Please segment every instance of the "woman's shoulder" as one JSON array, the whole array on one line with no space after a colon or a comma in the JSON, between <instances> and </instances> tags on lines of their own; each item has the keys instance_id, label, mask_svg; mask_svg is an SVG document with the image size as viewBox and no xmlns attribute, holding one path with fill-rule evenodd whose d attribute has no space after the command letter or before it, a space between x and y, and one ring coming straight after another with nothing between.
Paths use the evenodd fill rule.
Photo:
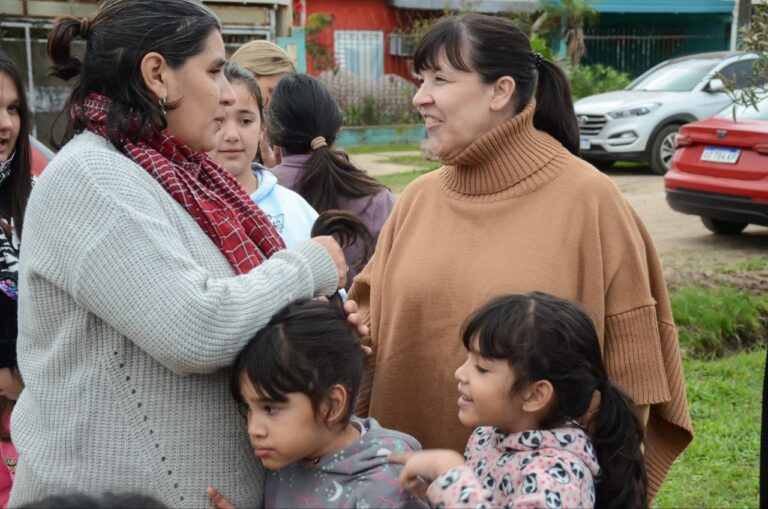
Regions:
<instances>
[{"instance_id":1,"label":"woman's shoulder","mask_svg":"<svg viewBox=\"0 0 768 509\"><path fill-rule=\"evenodd\" d=\"M73 177L96 178L103 173L119 173L125 168L138 167L135 163L121 153L105 138L90 132L84 132L74 136L69 142L64 145L48 164L36 183L36 187L45 185L46 181L56 178L68 179Z\"/></svg>"}]
</instances>

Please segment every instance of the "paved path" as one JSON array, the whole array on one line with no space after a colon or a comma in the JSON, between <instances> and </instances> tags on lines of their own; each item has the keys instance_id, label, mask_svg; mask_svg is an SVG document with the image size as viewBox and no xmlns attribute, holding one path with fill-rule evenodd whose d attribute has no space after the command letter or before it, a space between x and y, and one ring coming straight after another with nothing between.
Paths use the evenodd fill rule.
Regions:
<instances>
[{"instance_id":1,"label":"paved path","mask_svg":"<svg viewBox=\"0 0 768 509\"><path fill-rule=\"evenodd\" d=\"M420 157L421 155L419 151L400 151L398 152L385 152L369 154L351 154L350 159L353 164L359 168L364 170L373 176L377 176L395 173L407 172L414 169L403 165L384 162L391 157L413 156Z\"/></svg>"}]
</instances>

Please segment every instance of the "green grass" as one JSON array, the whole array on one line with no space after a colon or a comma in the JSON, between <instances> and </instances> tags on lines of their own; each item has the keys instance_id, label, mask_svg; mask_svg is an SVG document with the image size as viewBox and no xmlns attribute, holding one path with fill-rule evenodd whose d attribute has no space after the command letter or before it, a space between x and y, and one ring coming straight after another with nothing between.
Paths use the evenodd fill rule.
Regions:
<instances>
[{"instance_id":1,"label":"green grass","mask_svg":"<svg viewBox=\"0 0 768 509\"><path fill-rule=\"evenodd\" d=\"M349 154L363 154L387 152L416 151L420 150L419 143L394 143L390 144L364 145L345 147L342 149Z\"/></svg>"},{"instance_id":2,"label":"green grass","mask_svg":"<svg viewBox=\"0 0 768 509\"><path fill-rule=\"evenodd\" d=\"M754 347L763 341L766 333L766 318L768 318L768 295L757 296L745 290L724 286L713 288L705 288L698 286L685 286L674 291L669 295L684 357L697 358L717 357L731 351Z\"/></svg>"},{"instance_id":3,"label":"green grass","mask_svg":"<svg viewBox=\"0 0 768 509\"><path fill-rule=\"evenodd\" d=\"M694 426L695 439L673 466L667 479L653 505L659 508L756 508L758 504L758 480L760 439L759 432L762 395L762 379L766 354L765 350L743 352L717 361L688 360L684 361L689 403Z\"/></svg>"},{"instance_id":4,"label":"green grass","mask_svg":"<svg viewBox=\"0 0 768 509\"><path fill-rule=\"evenodd\" d=\"M755 258L743 262L735 263L715 268L715 272L724 273L760 271L768 269L768 256L765 257Z\"/></svg>"},{"instance_id":5,"label":"green grass","mask_svg":"<svg viewBox=\"0 0 768 509\"><path fill-rule=\"evenodd\" d=\"M423 168L425 169L416 170L408 172L398 173L378 176L375 178L390 189L394 194L398 194L402 192L408 184L409 184L416 178L433 170L435 168Z\"/></svg>"}]
</instances>

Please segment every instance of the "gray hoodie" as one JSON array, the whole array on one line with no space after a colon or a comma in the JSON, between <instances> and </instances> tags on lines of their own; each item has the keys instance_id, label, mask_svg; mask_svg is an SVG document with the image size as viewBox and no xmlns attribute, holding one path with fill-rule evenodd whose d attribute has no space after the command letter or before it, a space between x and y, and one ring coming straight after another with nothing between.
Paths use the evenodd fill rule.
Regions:
<instances>
[{"instance_id":1,"label":"gray hoodie","mask_svg":"<svg viewBox=\"0 0 768 509\"><path fill-rule=\"evenodd\" d=\"M314 461L307 460L267 473L265 492L265 509L282 508L417 508L428 507L399 484L398 477L403 465L387 463L387 457L390 452L408 452L421 450L421 446L415 438L400 432L382 428L374 418L362 419L353 418L352 422L361 432L361 440L341 450Z\"/></svg>"}]
</instances>

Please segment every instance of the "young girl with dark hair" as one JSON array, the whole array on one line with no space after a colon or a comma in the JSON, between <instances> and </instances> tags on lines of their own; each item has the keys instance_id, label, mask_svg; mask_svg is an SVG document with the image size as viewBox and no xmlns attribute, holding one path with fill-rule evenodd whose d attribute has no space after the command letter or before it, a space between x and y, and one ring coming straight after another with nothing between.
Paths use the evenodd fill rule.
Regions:
<instances>
[{"instance_id":1,"label":"young girl with dark hair","mask_svg":"<svg viewBox=\"0 0 768 509\"><path fill-rule=\"evenodd\" d=\"M517 294L540 290L579 302L594 320L607 373L631 395L647 426L646 462L651 496L659 489L672 463L693 438L679 347L662 269L647 229L612 180L578 157L578 130L567 81L558 67L533 51L525 34L507 19L474 13L443 19L432 25L415 50L414 63L423 83L412 100L424 119L430 146L445 166L416 180L405 189L380 236L374 257L357 279L349 297L360 302L362 314L370 319L373 354L357 413L378 418L382 424L414 435L426 447L446 447L462 450L468 435L448 403L452 368L465 355L461 348L447 339L456 336L463 318L493 294Z\"/></svg>"},{"instance_id":2,"label":"young girl with dark hair","mask_svg":"<svg viewBox=\"0 0 768 509\"><path fill-rule=\"evenodd\" d=\"M10 414L23 386L18 369L16 351L17 338L18 266L25 211L32 185L30 166L29 128L30 118L26 97L18 70L5 54L0 53L0 454L3 463L0 467L0 508L6 507L15 474L17 454L10 436Z\"/></svg>"},{"instance_id":3,"label":"young girl with dark hair","mask_svg":"<svg viewBox=\"0 0 768 509\"><path fill-rule=\"evenodd\" d=\"M289 249L298 242L309 239L312 226L319 215L299 194L279 184L275 175L262 165L254 161L259 150L263 124L263 108L262 97L258 82L252 74L241 66L228 62L224 67L224 75L232 87L235 98L234 104L227 106L221 130L216 134L216 147L207 154L234 176L251 198L264 212Z\"/></svg>"},{"instance_id":4,"label":"young girl with dark hair","mask_svg":"<svg viewBox=\"0 0 768 509\"><path fill-rule=\"evenodd\" d=\"M314 209L320 213L330 209L343 209L357 214L376 239L394 204L394 199L388 189L351 163L334 149L334 144L343 120L341 112L331 93L316 79L308 75L284 76L273 91L266 118L269 141L282 148L283 161L272 169L280 184L294 190L304 197ZM344 250L349 267L349 285L368 260L361 245L356 244Z\"/></svg>"},{"instance_id":5,"label":"young girl with dark hair","mask_svg":"<svg viewBox=\"0 0 768 509\"><path fill-rule=\"evenodd\" d=\"M425 506L397 482L401 467L387 462L389 452L412 452L420 449L418 442L408 435L381 427L375 419L357 419L353 413L363 374L364 355L359 338L347 324L342 310L332 303L303 299L289 305L281 311L248 343L235 360L231 374L231 392L247 419L248 435L254 453L267 470L264 506L277 508L408 507L420 508ZM209 493L216 506L223 509L234 507L215 489L209 487Z\"/></svg>"},{"instance_id":6,"label":"young girl with dark hair","mask_svg":"<svg viewBox=\"0 0 768 509\"><path fill-rule=\"evenodd\" d=\"M648 506L647 481L642 453L643 426L628 395L609 379L602 361L597 333L589 316L576 303L539 292L523 295L511 295L492 300L473 314L464 326L461 338L469 357L454 373L458 384L458 418L465 426L476 427L467 444L464 457L451 450L429 450L411 455L394 455L390 460L406 462L400 477L406 487L423 489L422 479L431 482L426 494L431 506L462 508L494 507L589 508L644 508ZM594 398L600 399L593 412L589 412Z\"/></svg>"}]
</instances>

